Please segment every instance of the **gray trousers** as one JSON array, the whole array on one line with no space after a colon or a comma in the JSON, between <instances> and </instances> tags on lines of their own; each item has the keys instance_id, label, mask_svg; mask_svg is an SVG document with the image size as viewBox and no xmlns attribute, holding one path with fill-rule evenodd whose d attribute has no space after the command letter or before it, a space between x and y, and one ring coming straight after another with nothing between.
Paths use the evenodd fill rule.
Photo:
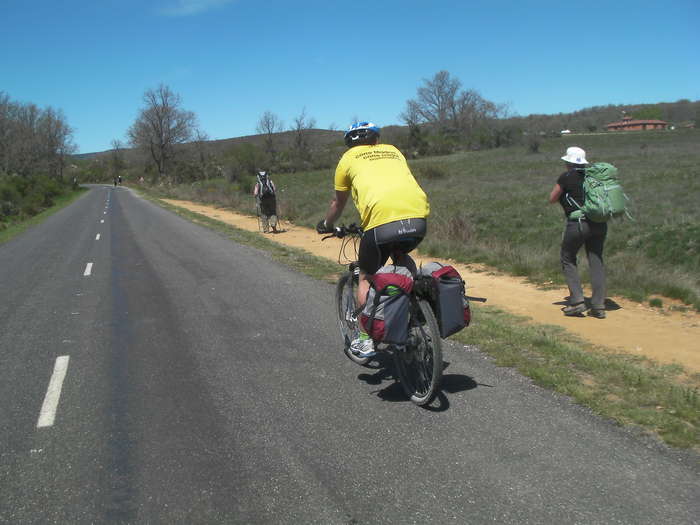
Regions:
<instances>
[{"instance_id":1,"label":"gray trousers","mask_svg":"<svg viewBox=\"0 0 700 525\"><path fill-rule=\"evenodd\" d=\"M564 230L560 255L563 272L570 292L569 303L574 305L585 301L580 277L577 266L577 254L581 247L585 246L591 277L592 292L591 307L595 309L604 309L606 289L605 271L603 261L603 249L607 231L607 224L591 222L585 220L579 221L567 221Z\"/></svg>"}]
</instances>

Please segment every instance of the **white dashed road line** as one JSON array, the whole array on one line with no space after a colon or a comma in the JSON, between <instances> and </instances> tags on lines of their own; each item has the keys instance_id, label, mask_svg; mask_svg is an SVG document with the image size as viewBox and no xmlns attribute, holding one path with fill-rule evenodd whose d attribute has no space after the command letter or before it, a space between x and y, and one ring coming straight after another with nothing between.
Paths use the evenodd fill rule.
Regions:
<instances>
[{"instance_id":1,"label":"white dashed road line","mask_svg":"<svg viewBox=\"0 0 700 525\"><path fill-rule=\"evenodd\" d=\"M84 273L84 276L90 276L91 274L93 264L94 263L91 262L87 263Z\"/></svg>"},{"instance_id":2,"label":"white dashed road line","mask_svg":"<svg viewBox=\"0 0 700 525\"><path fill-rule=\"evenodd\" d=\"M59 356L56 361L39 417L36 428L40 428L53 426L55 420L56 412L62 389L62 385L66 375L69 361L69 356Z\"/></svg>"}]
</instances>

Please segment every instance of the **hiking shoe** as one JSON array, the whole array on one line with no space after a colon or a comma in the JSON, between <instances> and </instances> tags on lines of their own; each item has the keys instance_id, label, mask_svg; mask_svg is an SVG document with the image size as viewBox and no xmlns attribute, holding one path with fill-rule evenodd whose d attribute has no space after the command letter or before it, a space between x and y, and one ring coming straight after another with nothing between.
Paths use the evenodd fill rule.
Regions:
<instances>
[{"instance_id":1,"label":"hiking shoe","mask_svg":"<svg viewBox=\"0 0 700 525\"><path fill-rule=\"evenodd\" d=\"M584 302L576 304L567 306L562 309L564 315L569 316L577 316L584 312L588 309Z\"/></svg>"},{"instance_id":2,"label":"hiking shoe","mask_svg":"<svg viewBox=\"0 0 700 525\"><path fill-rule=\"evenodd\" d=\"M350 347L350 351L355 355L359 357L365 358L374 357L376 353L372 339L363 339L357 338L351 342Z\"/></svg>"},{"instance_id":3,"label":"hiking shoe","mask_svg":"<svg viewBox=\"0 0 700 525\"><path fill-rule=\"evenodd\" d=\"M606 311L603 309L591 309L588 313L588 315L594 317L598 319L605 319L606 317Z\"/></svg>"}]
</instances>

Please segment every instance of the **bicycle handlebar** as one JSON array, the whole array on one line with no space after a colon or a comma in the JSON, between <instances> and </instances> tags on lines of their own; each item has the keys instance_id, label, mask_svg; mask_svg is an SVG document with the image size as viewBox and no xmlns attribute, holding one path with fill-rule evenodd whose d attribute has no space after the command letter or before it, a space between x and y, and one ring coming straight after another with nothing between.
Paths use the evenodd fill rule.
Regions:
<instances>
[{"instance_id":1,"label":"bicycle handlebar","mask_svg":"<svg viewBox=\"0 0 700 525\"><path fill-rule=\"evenodd\" d=\"M353 223L347 226L342 225L335 227L333 233L325 236L320 239L323 241L332 237L343 238L348 235L352 235L361 236L363 232L362 228Z\"/></svg>"},{"instance_id":2,"label":"bicycle handlebar","mask_svg":"<svg viewBox=\"0 0 700 525\"><path fill-rule=\"evenodd\" d=\"M363 232L362 228L358 226L354 223L347 226L343 225L334 227L333 232L321 238L322 242L327 239L335 237L340 238L345 238L347 235L360 237ZM478 302L487 302L487 298L469 296L465 296L468 300ZM342 253L342 247L341 250Z\"/></svg>"}]
</instances>

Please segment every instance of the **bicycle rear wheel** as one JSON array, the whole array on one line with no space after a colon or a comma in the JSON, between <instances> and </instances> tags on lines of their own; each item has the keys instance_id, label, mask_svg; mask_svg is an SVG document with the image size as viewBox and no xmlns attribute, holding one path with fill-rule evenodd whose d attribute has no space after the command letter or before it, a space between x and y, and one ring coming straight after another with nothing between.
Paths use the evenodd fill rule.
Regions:
<instances>
[{"instance_id":1,"label":"bicycle rear wheel","mask_svg":"<svg viewBox=\"0 0 700 525\"><path fill-rule=\"evenodd\" d=\"M443 367L441 341L438 325L428 301L417 299L412 302L412 306L408 344L402 349L395 349L394 354L398 378L404 390L412 402L420 406L428 405L437 394L442 376Z\"/></svg>"},{"instance_id":2,"label":"bicycle rear wheel","mask_svg":"<svg viewBox=\"0 0 700 525\"><path fill-rule=\"evenodd\" d=\"M359 336L359 321L355 313L357 308L355 297L355 284L352 273L347 272L339 279L336 289L336 301L339 327L345 355L352 361L359 365L366 365L372 358L365 358L354 355L350 350L350 343Z\"/></svg>"}]
</instances>

